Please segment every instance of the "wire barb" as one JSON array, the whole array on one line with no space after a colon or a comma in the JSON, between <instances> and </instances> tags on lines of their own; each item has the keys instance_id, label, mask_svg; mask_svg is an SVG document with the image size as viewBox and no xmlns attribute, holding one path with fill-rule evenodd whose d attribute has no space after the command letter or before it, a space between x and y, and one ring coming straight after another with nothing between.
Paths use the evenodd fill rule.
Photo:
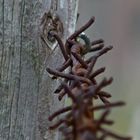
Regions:
<instances>
[{"instance_id":1,"label":"wire barb","mask_svg":"<svg viewBox=\"0 0 140 140\"><path fill-rule=\"evenodd\" d=\"M105 71L105 67L102 67L96 70L94 68L98 58L109 51L113 48L112 46L104 47L104 40L102 39L97 40L93 41L89 44L90 43L81 44L83 43L78 42L78 38L82 37L81 33L91 26L95 19L93 16L87 23L78 30L73 33L67 40L65 46L61 39L56 33L52 32L51 33L55 38L57 40L64 58L65 60L61 66L55 70L50 68L46 69L48 73L52 74L55 79L60 77L65 79L58 87L55 91L58 95L58 99L61 101L65 94L71 99L72 103L70 106L62 108L48 117L49 121L51 121L59 115L63 114L63 119L59 119L54 125L50 126L50 129L54 129L59 127L61 124L61 130L66 140L104 140L108 137L110 137L121 140L131 140L131 137L124 137L120 136L115 133L105 129L101 127L104 125L111 125L115 122L106 118L110 114L110 110L115 107L119 107L125 105L125 103L121 101L112 103L108 100L111 96L111 94L103 90L104 87L108 86L112 83L113 79L112 77L108 79L104 78L98 83L95 78L99 75ZM95 112L99 110L104 110L99 119L95 119L94 116ZM95 53L92 56L86 60L84 58L85 53L84 52L88 53L93 52ZM96 100L99 99L105 104L96 106L94 100ZM68 72L63 71L68 68L69 66L71 70ZM101 137L97 135L98 132L101 133ZM87 41L90 42L90 40Z\"/></svg>"}]
</instances>

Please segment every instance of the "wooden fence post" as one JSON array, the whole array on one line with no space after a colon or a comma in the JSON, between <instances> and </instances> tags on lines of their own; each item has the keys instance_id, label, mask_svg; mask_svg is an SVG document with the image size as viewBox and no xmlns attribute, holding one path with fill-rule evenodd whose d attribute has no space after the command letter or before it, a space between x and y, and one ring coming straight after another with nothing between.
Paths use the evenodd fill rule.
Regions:
<instances>
[{"instance_id":1,"label":"wooden fence post","mask_svg":"<svg viewBox=\"0 0 140 140\"><path fill-rule=\"evenodd\" d=\"M57 46L55 50L49 48L41 39L40 37L42 34L42 28L40 24L43 16L46 11L47 14L51 7L52 8L58 16L63 25L63 41L75 30L75 26L78 6L78 0L29 0L31 1L23 0L0 0L0 140L59 140L59 134L55 132L48 131L48 115L58 108L63 105L63 102L59 103L56 98L52 93L59 81L55 82L50 78L45 69L47 65L55 67L59 64L62 60L61 54ZM57 9L53 9L54 7ZM57 60L55 59L57 56Z\"/></svg>"}]
</instances>

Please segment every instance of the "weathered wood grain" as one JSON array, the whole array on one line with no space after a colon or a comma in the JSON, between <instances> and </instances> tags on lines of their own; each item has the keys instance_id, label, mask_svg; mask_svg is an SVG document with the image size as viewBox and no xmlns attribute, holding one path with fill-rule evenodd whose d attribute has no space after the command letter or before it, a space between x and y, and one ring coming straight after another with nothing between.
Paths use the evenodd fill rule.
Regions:
<instances>
[{"instance_id":1,"label":"weathered wood grain","mask_svg":"<svg viewBox=\"0 0 140 140\"><path fill-rule=\"evenodd\" d=\"M48 127L49 123L47 119L48 115L58 108L64 104L62 103L58 103L57 99L52 93L59 82L60 81L53 81L48 75L45 69L47 65L52 67L56 67L62 60L61 54L58 47L52 53L43 43L40 38L40 26L41 18L45 12L49 10L51 2L57 2L57 11L63 23L64 27L64 40L74 31L76 19L78 3L78 0L23 0L0 0L0 140L54 140L58 140L58 133L48 131Z\"/></svg>"}]
</instances>

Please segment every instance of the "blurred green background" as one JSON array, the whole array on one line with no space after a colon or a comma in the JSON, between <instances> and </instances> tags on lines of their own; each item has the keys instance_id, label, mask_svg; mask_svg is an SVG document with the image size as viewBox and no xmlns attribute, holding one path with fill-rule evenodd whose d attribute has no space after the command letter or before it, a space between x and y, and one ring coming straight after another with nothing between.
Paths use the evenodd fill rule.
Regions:
<instances>
[{"instance_id":1,"label":"blurred green background","mask_svg":"<svg viewBox=\"0 0 140 140\"><path fill-rule=\"evenodd\" d=\"M124 135L128 135L133 136L133 140L140 140L140 119L139 121L140 113L140 92L139 94L140 88L140 0L79 0L79 12L80 14L77 25L77 28L83 25L91 16L95 16L96 21L92 27L86 31L86 34L93 40L100 38L104 39L106 45L113 45L114 49L106 55L102 56L99 60L96 66L98 68L106 65L106 70L104 75L108 77L113 76L114 80L113 84L109 88L105 89L111 93L112 93L112 101L123 100L127 102L127 106L120 108L115 108L112 112L110 118L113 118L115 120L115 124L110 129ZM101 78L104 76L100 76Z\"/></svg>"}]
</instances>

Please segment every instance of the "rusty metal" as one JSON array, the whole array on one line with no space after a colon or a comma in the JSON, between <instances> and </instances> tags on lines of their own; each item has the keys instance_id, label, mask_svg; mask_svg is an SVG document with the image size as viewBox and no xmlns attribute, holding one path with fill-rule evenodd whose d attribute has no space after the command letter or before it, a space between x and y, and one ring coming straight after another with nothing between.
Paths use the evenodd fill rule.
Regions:
<instances>
[{"instance_id":1,"label":"rusty metal","mask_svg":"<svg viewBox=\"0 0 140 140\"><path fill-rule=\"evenodd\" d=\"M66 107L59 110L53 113L48 119L51 121L56 117L64 113L68 112L64 117L52 125L49 129L54 129L59 127L65 137L66 140L104 140L110 137L121 140L131 140L131 137L124 137L120 136L115 133L104 128L103 125L111 125L114 123L112 120L108 120L107 117L110 113L110 109L114 107L123 106L125 103L121 101L112 103L108 100L111 96L111 94L104 91L103 92L103 88L111 84L114 78L108 78L110 79L105 78L98 83L96 80L97 76L105 71L105 67L100 68L96 70L94 67L98 58L109 51L113 48L112 46L104 47L103 41L102 39L96 40L88 44L91 46L86 46L87 44L81 44L77 39L83 31L90 27L96 18L92 17L87 23L69 37L64 45L60 37L56 32L52 31L50 33L57 41L65 60L61 66L55 70L51 69L52 68L47 68L48 73L52 74L55 78L60 77L64 78L64 81L60 85L55 91L58 95L60 101L66 94L72 101L71 106ZM99 110L104 110L99 119L98 120L94 118L94 113ZM84 53L94 52L93 56L87 59L82 58ZM94 100L100 99L105 105L100 105L96 106ZM64 70L70 66L71 70L69 73L64 73ZM99 132L102 135L98 135Z\"/></svg>"},{"instance_id":2,"label":"rusty metal","mask_svg":"<svg viewBox=\"0 0 140 140\"><path fill-rule=\"evenodd\" d=\"M59 35L62 39L63 33L63 24L60 19L57 13L55 12L53 11L55 10L51 10L49 11L44 13L44 15L42 17L40 27L41 28L40 35L41 40L45 43L48 48L49 46L49 49L54 50L54 49L57 45L57 41L56 41L55 37L54 37L49 33L52 31L56 31L54 32L58 34L56 35Z\"/></svg>"}]
</instances>

